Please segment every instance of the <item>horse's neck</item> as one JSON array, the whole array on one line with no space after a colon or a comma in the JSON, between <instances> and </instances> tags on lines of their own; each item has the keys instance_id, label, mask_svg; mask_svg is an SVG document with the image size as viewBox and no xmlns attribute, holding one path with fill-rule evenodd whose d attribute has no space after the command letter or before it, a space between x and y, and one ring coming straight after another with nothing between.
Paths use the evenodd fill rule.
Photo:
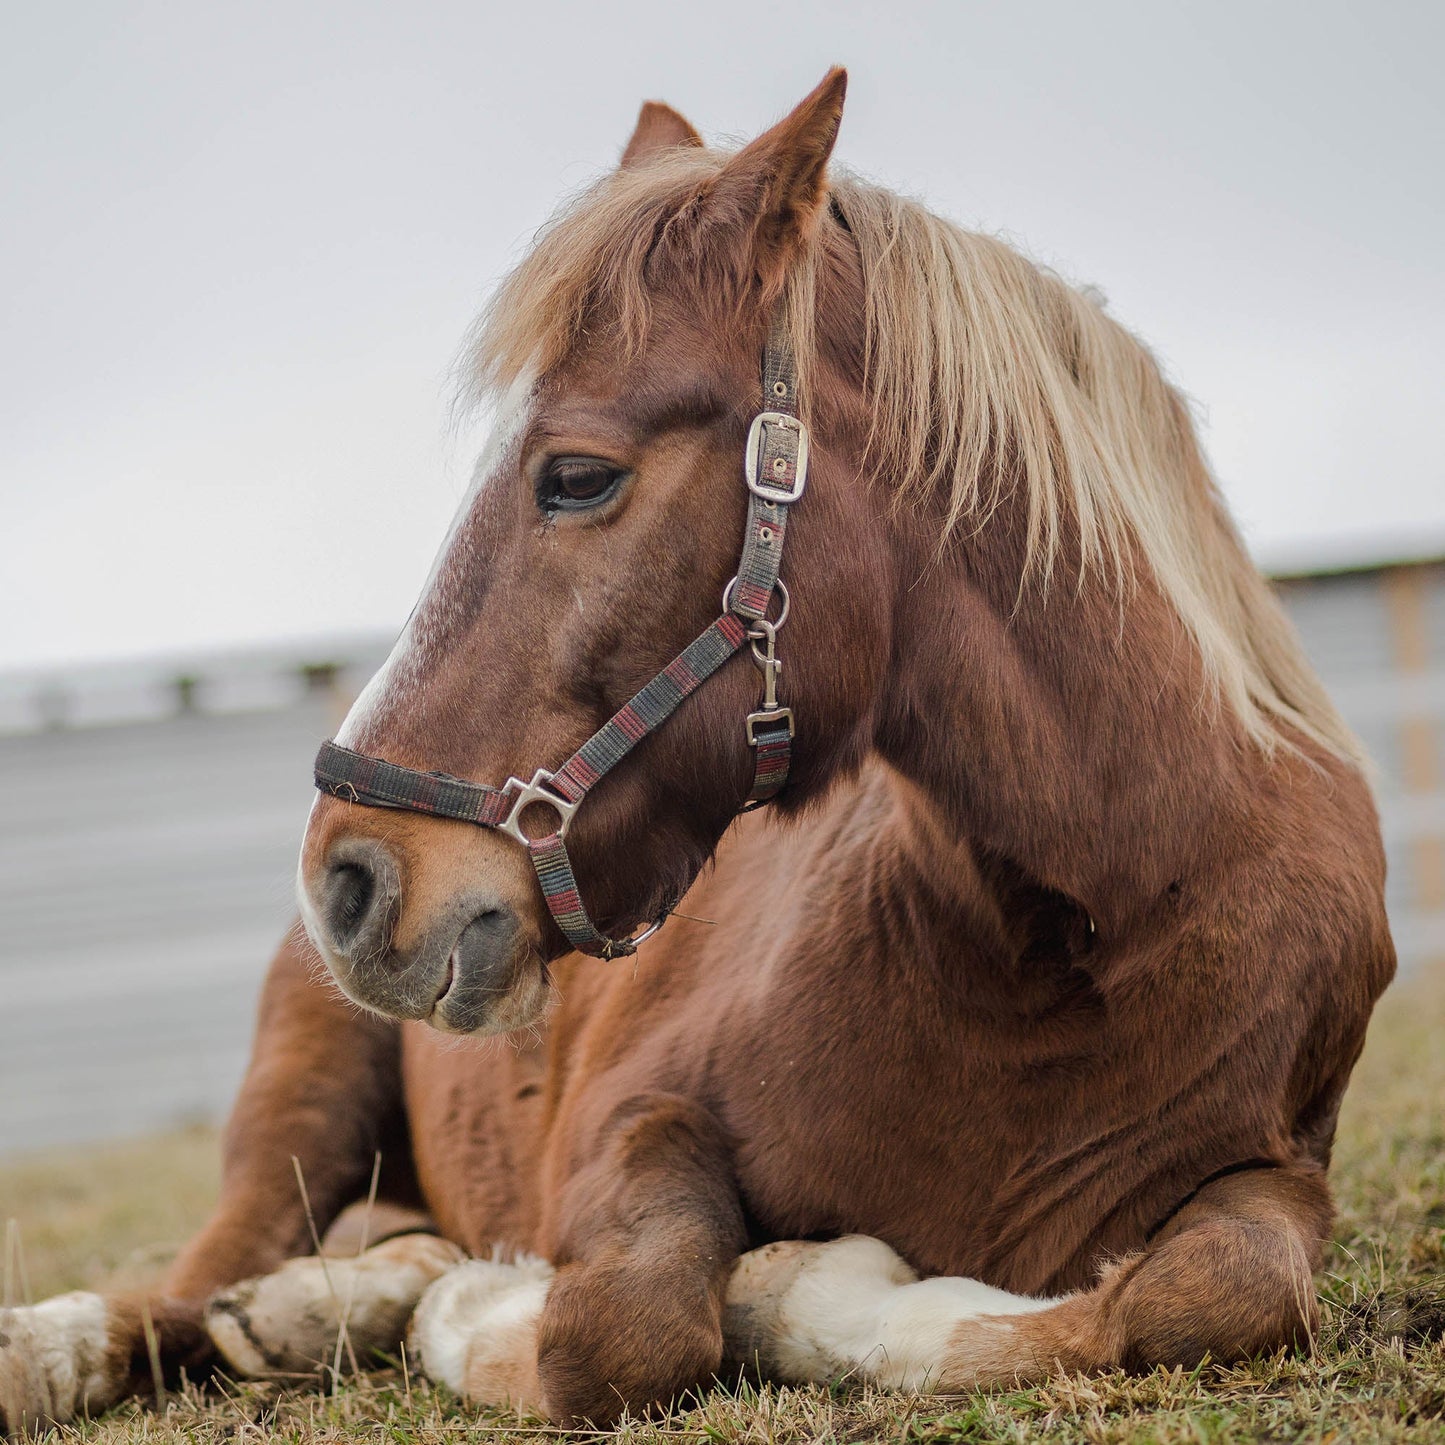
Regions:
<instances>
[{"instance_id":1,"label":"horse's neck","mask_svg":"<svg viewBox=\"0 0 1445 1445\"><path fill-rule=\"evenodd\" d=\"M1210 702L1201 667L1176 618L1146 578L1123 606L1104 584L1061 575L1047 594L993 577L966 555L930 571L909 593L899 620L901 670L877 741L882 754L930 798L944 825L983 856L998 857L1042 885L1083 901L1091 910L1127 912L1189 872L1202 850L1226 848L1248 809L1254 761Z\"/></svg>"}]
</instances>

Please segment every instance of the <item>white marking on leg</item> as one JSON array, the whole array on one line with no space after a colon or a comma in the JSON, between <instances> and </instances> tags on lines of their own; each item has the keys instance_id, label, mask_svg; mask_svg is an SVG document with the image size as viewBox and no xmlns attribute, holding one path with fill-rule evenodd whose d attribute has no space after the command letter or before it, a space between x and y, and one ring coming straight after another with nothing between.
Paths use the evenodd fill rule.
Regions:
<instances>
[{"instance_id":1,"label":"white marking on leg","mask_svg":"<svg viewBox=\"0 0 1445 1445\"><path fill-rule=\"evenodd\" d=\"M864 1366L870 1377L880 1384L913 1392L939 1388L947 1351L960 1324L981 1318L1032 1314L1052 1307L1058 1300L1015 1295L971 1279L939 1277L921 1281L900 1289L882 1303L882 1313L877 1325L879 1345Z\"/></svg>"},{"instance_id":2,"label":"white marking on leg","mask_svg":"<svg viewBox=\"0 0 1445 1445\"><path fill-rule=\"evenodd\" d=\"M34 1306L0 1310L0 1423L12 1431L45 1421L63 1423L82 1413L102 1410L115 1401L127 1383L113 1363L110 1337L111 1321L106 1301L99 1294L78 1291L57 1296Z\"/></svg>"},{"instance_id":3,"label":"white marking on leg","mask_svg":"<svg viewBox=\"0 0 1445 1445\"><path fill-rule=\"evenodd\" d=\"M1034 1313L1057 1302L1012 1294L971 1279L939 1278L921 1280L892 1249L872 1237L851 1236L824 1244L785 1242L754 1251L740 1259L729 1284L725 1330L729 1358L791 1383L823 1382L854 1372L882 1385L919 1392L937 1381L949 1339L959 1324L979 1317Z\"/></svg>"},{"instance_id":4,"label":"white marking on leg","mask_svg":"<svg viewBox=\"0 0 1445 1445\"><path fill-rule=\"evenodd\" d=\"M276 1272L242 1282L218 1293L207 1306L205 1321L208 1333L232 1369L242 1377L311 1371L333 1358L343 1314L349 1309L347 1330L357 1357L397 1349L418 1299L432 1282L465 1257L458 1247L432 1235L406 1234L373 1247L355 1259L304 1257L290 1260Z\"/></svg>"},{"instance_id":5,"label":"white marking on leg","mask_svg":"<svg viewBox=\"0 0 1445 1445\"><path fill-rule=\"evenodd\" d=\"M554 1272L548 1263L525 1255L508 1264L494 1260L470 1260L452 1269L427 1290L415 1312L409 1336L414 1355L429 1378L478 1403L530 1406L541 1404L537 1374L537 1329Z\"/></svg>"}]
</instances>

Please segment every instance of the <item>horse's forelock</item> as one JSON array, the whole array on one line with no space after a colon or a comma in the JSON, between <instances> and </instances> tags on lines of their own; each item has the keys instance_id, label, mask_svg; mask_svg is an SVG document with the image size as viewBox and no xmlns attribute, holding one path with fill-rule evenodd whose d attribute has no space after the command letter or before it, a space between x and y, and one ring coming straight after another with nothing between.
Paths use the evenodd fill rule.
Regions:
<instances>
[{"instance_id":1,"label":"horse's forelock","mask_svg":"<svg viewBox=\"0 0 1445 1445\"><path fill-rule=\"evenodd\" d=\"M604 314L624 355L635 355L645 346L652 312L652 286L647 275L649 256L670 227L677 227L727 156L691 147L665 152L644 164L617 170L564 204L543 229L529 252L505 279L467 338L460 382L465 399L478 400L506 390L525 374L545 375L576 347L589 325Z\"/></svg>"}]
</instances>

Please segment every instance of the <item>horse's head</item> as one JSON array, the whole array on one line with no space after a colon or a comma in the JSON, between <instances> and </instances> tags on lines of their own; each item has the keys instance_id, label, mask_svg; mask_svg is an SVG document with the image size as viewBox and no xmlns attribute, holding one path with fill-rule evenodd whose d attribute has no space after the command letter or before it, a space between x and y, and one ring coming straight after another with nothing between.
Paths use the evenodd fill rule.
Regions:
<instances>
[{"instance_id":1,"label":"horse's head","mask_svg":"<svg viewBox=\"0 0 1445 1445\"><path fill-rule=\"evenodd\" d=\"M842 224L828 214L825 172L841 112L845 76L836 71L782 123L731 157L707 152L687 122L664 106L646 105L619 170L563 217L505 285L480 334L478 365L500 399L496 435L399 648L348 718L339 743L395 765L493 785L556 767L718 617L750 514L742 463L751 420L762 408L759 362L780 309L821 306L857 285L857 259ZM345 801L319 796L304 841L300 878L303 912L314 941L348 995L377 1010L463 1032L507 1030L535 1018L546 998L546 962L567 946L546 905L527 850L514 836L458 821ZM807 495L788 528L784 696L799 721L787 802L793 806L862 755L888 649L889 565L865 491L854 484L864 422L861 318L836 317L808 363L801 385L814 439ZM571 822L566 844L585 906L599 929L617 936L662 913L689 885L748 796L756 762L744 726L762 685L743 648L596 786ZM517 820L528 838L556 825L556 807L539 801Z\"/></svg>"}]
</instances>

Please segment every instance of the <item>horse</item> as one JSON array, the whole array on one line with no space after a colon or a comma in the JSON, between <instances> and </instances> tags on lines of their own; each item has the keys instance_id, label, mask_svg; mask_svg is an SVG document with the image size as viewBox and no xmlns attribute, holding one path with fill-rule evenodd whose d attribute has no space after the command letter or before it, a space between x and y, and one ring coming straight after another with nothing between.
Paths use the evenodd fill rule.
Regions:
<instances>
[{"instance_id":1,"label":"horse","mask_svg":"<svg viewBox=\"0 0 1445 1445\"><path fill-rule=\"evenodd\" d=\"M1104 304L993 240L830 166L847 79L836 69L783 120L735 152L710 149L670 106L646 103L618 168L561 210L491 301L468 345L470 394L497 413L474 483L398 647L322 754L299 864L300 913L264 984L252 1059L227 1129L220 1203L152 1295L71 1294L6 1313L0 1333L0 1401L8 1425L99 1409L162 1368L266 1374L408 1340L412 1363L465 1396L601 1427L743 1369L783 1382L861 1378L906 1390L959 1391L1043 1380L1053 1373L1224 1362L1309 1342L1318 1318L1312 1279L1332 1224L1327 1172L1340 1099L1395 960L1383 904L1384 855L1364 762L1233 528L1180 395ZM318 1232L374 1199L356 1253L317 1257Z\"/></svg>"}]
</instances>

